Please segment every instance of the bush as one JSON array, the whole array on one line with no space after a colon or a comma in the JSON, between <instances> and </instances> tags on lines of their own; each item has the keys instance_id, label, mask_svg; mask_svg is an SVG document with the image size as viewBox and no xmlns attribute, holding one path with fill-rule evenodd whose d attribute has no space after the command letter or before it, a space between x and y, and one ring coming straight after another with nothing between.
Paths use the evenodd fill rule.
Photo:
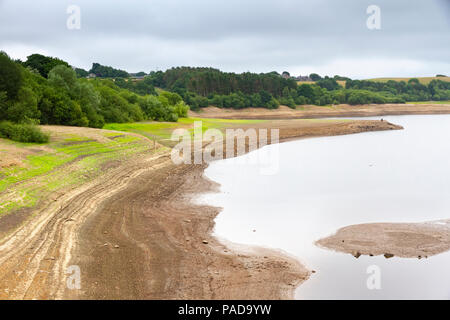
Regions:
<instances>
[{"instance_id":1,"label":"bush","mask_svg":"<svg viewBox=\"0 0 450 320\"><path fill-rule=\"evenodd\" d=\"M189 107L182 101L181 101L175 105L174 108L175 113L177 114L179 118L187 118L188 116Z\"/></svg>"},{"instance_id":2,"label":"bush","mask_svg":"<svg viewBox=\"0 0 450 320\"><path fill-rule=\"evenodd\" d=\"M37 143L45 143L49 141L49 136L41 131L40 128L34 125L26 124L16 124L8 121L0 122L0 137L10 139L14 141L24 142L28 143L32 142Z\"/></svg>"}]
</instances>

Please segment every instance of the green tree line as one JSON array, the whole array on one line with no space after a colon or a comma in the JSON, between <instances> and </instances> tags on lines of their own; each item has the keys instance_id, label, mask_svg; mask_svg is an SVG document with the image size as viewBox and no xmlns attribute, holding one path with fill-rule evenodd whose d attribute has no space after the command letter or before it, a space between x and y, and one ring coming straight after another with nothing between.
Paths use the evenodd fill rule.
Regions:
<instances>
[{"instance_id":1,"label":"green tree line","mask_svg":"<svg viewBox=\"0 0 450 320\"><path fill-rule=\"evenodd\" d=\"M138 93L117 85L112 80L100 79L89 80L77 77L76 71L65 62L59 59L34 55L29 56L26 62L14 61L5 53L1 51L0 56L0 121L5 120L21 124L53 124L79 126L86 126L100 128L107 122L116 122L120 123L146 120L169 121L177 121L179 117L187 117L188 107L178 94L167 92L157 95L152 85L150 89L143 89Z\"/></svg>"},{"instance_id":2,"label":"green tree line","mask_svg":"<svg viewBox=\"0 0 450 320\"><path fill-rule=\"evenodd\" d=\"M311 74L310 78L316 82L312 84L297 84L293 79L285 79L275 72L263 74L245 73L239 74L222 72L216 69L208 68L200 68L178 67L165 71L151 72L145 81L150 85L166 89L179 94L193 110L212 105L219 107L237 109L251 107L277 108L281 104L294 108L298 105L310 104L317 105L342 104L349 104L353 105L362 104L403 103L408 101L443 100L450 100L450 83L439 80L434 80L427 86L420 84L417 79L412 79L407 82L389 81L385 83L370 81L360 81L341 76L323 77L317 74ZM342 87L337 81L346 81L346 87Z\"/></svg>"}]
</instances>

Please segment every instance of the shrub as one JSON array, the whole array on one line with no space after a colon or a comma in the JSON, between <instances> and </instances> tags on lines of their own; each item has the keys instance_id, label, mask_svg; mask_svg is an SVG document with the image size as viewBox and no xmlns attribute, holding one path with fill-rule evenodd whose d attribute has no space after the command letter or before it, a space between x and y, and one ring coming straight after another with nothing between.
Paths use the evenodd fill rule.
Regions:
<instances>
[{"instance_id":1,"label":"shrub","mask_svg":"<svg viewBox=\"0 0 450 320\"><path fill-rule=\"evenodd\" d=\"M180 101L174 106L174 110L176 114L177 114L179 118L187 118L188 116L189 107L182 101Z\"/></svg>"},{"instance_id":2,"label":"shrub","mask_svg":"<svg viewBox=\"0 0 450 320\"><path fill-rule=\"evenodd\" d=\"M0 122L0 137L10 139L14 141L24 142L28 143L32 142L37 143L45 143L49 141L49 136L41 131L39 127L29 124L16 124L8 121Z\"/></svg>"}]
</instances>

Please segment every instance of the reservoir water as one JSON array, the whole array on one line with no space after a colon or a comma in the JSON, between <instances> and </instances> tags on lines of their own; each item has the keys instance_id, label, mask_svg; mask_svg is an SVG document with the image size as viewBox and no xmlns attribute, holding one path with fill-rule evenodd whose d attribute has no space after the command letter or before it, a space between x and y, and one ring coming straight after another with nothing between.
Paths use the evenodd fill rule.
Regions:
<instances>
[{"instance_id":1,"label":"reservoir water","mask_svg":"<svg viewBox=\"0 0 450 320\"><path fill-rule=\"evenodd\" d=\"M396 116L384 117L387 121L404 126L405 130L366 133L342 136L305 139L279 144L279 171L272 175L262 175L259 166L252 164L237 164L233 159L217 161L211 164L205 172L206 176L221 185L221 192L203 195L199 201L224 208L216 219L215 236L236 243L262 246L281 250L298 259L309 269L317 272L296 290L296 299L450 299L450 253L445 253L423 260L395 258L387 260L383 257L361 257L357 259L350 255L331 251L315 246L314 241L332 234L342 227L354 224L377 222L418 222L450 219L450 115L432 115L428 116ZM367 285L369 266L376 266L380 272L380 289L370 290ZM268 146L242 157L254 157L259 152L266 152L275 146Z\"/></svg>"}]
</instances>

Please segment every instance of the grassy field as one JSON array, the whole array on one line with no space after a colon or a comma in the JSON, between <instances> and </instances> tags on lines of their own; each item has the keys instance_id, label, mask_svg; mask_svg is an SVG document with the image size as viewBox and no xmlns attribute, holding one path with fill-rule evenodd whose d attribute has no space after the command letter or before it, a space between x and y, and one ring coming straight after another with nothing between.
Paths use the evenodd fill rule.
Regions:
<instances>
[{"instance_id":1,"label":"grassy field","mask_svg":"<svg viewBox=\"0 0 450 320\"><path fill-rule=\"evenodd\" d=\"M419 82L426 85L430 83L433 80L440 80L450 82L450 77L418 77ZM378 82L386 82L390 80L397 81L404 81L406 82L413 78L375 78L373 79L369 79L367 80Z\"/></svg>"},{"instance_id":2,"label":"grassy field","mask_svg":"<svg viewBox=\"0 0 450 320\"><path fill-rule=\"evenodd\" d=\"M316 82L312 81L298 81L297 83L298 85L305 84L313 84ZM345 88L346 82L345 80L340 80L336 81L338 84Z\"/></svg>"},{"instance_id":3,"label":"grassy field","mask_svg":"<svg viewBox=\"0 0 450 320\"><path fill-rule=\"evenodd\" d=\"M49 143L42 145L18 143L0 138L0 155L2 159L0 163L0 216L17 209L34 206L38 200L68 187L78 185L93 178L102 172L101 168L105 163L116 160L122 160L149 149L150 142L146 139L131 135L121 135L117 133L100 130L96 130L96 134L99 140L92 139L92 135L83 135L83 129L92 133L93 129L84 128L68 129L70 133L65 134L63 129L55 133L50 128L51 139ZM72 130L78 131L75 135Z\"/></svg>"},{"instance_id":4,"label":"grassy field","mask_svg":"<svg viewBox=\"0 0 450 320\"><path fill-rule=\"evenodd\" d=\"M223 129L236 126L240 124L247 124L264 122L264 120L234 120L222 119L200 118L191 117L193 118L180 118L177 123L165 122L147 122L131 123L117 124L117 123L105 125L105 129L128 132L132 132L140 134L157 141L165 145L172 145L171 138L173 130L180 128L183 128L189 131L192 136L193 132L194 122L198 121L202 121L202 131L204 132L209 129Z\"/></svg>"}]
</instances>

